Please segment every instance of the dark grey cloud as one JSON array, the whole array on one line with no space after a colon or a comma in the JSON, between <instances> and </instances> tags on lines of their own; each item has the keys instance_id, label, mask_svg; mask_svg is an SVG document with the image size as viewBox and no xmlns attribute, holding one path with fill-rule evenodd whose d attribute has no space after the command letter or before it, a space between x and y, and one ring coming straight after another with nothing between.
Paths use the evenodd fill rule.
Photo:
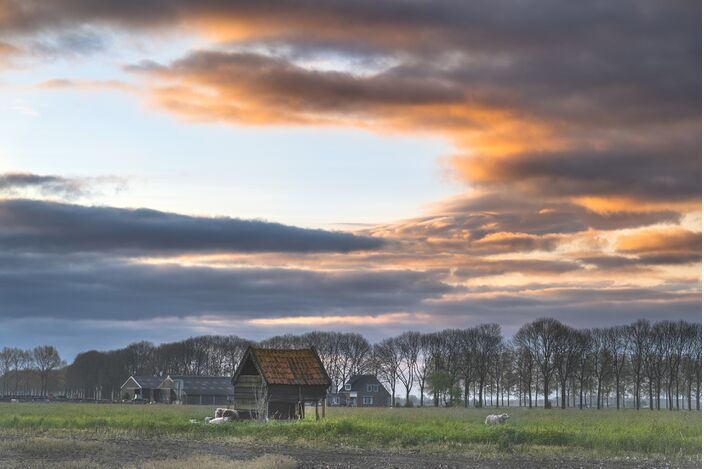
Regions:
<instances>
[{"instance_id":1,"label":"dark grey cloud","mask_svg":"<svg viewBox=\"0 0 704 469\"><path fill-rule=\"evenodd\" d=\"M41 193L47 195L56 195L74 197L84 194L86 190L86 181L82 180L52 175L41 175L29 173L2 173L0 176L0 193L11 194L15 193L20 190L29 189L36 189Z\"/></svg>"},{"instance_id":2,"label":"dark grey cloud","mask_svg":"<svg viewBox=\"0 0 704 469\"><path fill-rule=\"evenodd\" d=\"M0 264L0 297L3 301L0 316L5 318L36 317L125 321L152 318L214 315L235 319L251 319L293 315L325 315L374 314L397 311L417 310L424 301L458 290L442 282L440 274L398 270L380 271L338 271L332 272L276 268L216 268L137 264L106 259L101 256L55 256L3 255Z\"/></svg>"},{"instance_id":3,"label":"dark grey cloud","mask_svg":"<svg viewBox=\"0 0 704 469\"><path fill-rule=\"evenodd\" d=\"M0 249L6 251L29 252L84 252L121 253L129 255L154 255L160 253L211 252L346 252L379 248L384 243L381 239L355 235L350 233L301 228L270 222L229 218L212 218L189 216L147 209L129 209L95 206L86 206L26 199L0 200Z\"/></svg>"},{"instance_id":4,"label":"dark grey cloud","mask_svg":"<svg viewBox=\"0 0 704 469\"><path fill-rule=\"evenodd\" d=\"M571 150L536 153L525 153L501 160L492 159L480 160L473 164L479 168L488 167L482 173L488 174L486 181L493 184L507 182L530 192L554 196L593 196L616 195L641 199L664 201L690 200L701 195L701 159L693 156L701 153L701 142L698 136L692 134L689 144L671 144L667 148L653 142L647 146L631 145L626 148Z\"/></svg>"}]
</instances>

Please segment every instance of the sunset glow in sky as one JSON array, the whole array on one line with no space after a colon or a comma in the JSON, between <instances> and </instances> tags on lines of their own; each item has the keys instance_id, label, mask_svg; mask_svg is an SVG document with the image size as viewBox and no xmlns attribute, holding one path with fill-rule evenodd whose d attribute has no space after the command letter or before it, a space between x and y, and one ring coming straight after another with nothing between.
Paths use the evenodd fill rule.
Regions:
<instances>
[{"instance_id":1,"label":"sunset glow in sky","mask_svg":"<svg viewBox=\"0 0 704 469\"><path fill-rule=\"evenodd\" d=\"M0 0L0 344L27 347L49 342L68 356L89 348L110 349L143 339L159 342L203 334L235 334L251 338L316 329L358 331L375 340L408 329L433 330L497 322L508 335L529 320L548 315L579 327L632 322L638 318L701 320L701 1L684 0L600 2L494 0L487 2L388 0L286 2L151 0Z\"/></svg>"}]
</instances>

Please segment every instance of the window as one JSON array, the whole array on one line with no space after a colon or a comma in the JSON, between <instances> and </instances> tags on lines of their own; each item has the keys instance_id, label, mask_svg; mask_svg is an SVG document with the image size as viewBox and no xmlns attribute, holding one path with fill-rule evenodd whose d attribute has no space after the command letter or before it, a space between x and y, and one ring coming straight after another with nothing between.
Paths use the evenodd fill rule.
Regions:
<instances>
[{"instance_id":1,"label":"window","mask_svg":"<svg viewBox=\"0 0 704 469\"><path fill-rule=\"evenodd\" d=\"M371 392L375 393L379 392L379 385L377 384L367 384L367 388L366 386L367 392Z\"/></svg>"},{"instance_id":2,"label":"window","mask_svg":"<svg viewBox=\"0 0 704 469\"><path fill-rule=\"evenodd\" d=\"M339 403L339 400L337 396L333 397L332 396L331 403L331 404L336 405Z\"/></svg>"},{"instance_id":3,"label":"window","mask_svg":"<svg viewBox=\"0 0 704 469\"><path fill-rule=\"evenodd\" d=\"M372 405L373 403L373 397L369 396L364 396L363 399L363 404L366 405Z\"/></svg>"},{"instance_id":4,"label":"window","mask_svg":"<svg viewBox=\"0 0 704 469\"><path fill-rule=\"evenodd\" d=\"M351 384L347 383L346 385L345 383L345 389L346 391L350 391L351 389Z\"/></svg>"}]
</instances>

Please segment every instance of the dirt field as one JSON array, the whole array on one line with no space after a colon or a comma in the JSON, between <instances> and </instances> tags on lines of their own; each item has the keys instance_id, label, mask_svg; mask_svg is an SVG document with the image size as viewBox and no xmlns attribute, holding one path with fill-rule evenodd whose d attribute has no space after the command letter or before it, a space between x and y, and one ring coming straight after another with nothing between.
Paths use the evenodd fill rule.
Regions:
<instances>
[{"instance_id":1,"label":"dirt field","mask_svg":"<svg viewBox=\"0 0 704 469\"><path fill-rule=\"evenodd\" d=\"M552 458L526 456L496 455L478 456L435 454L410 450L404 451L365 450L346 448L305 448L300 446L245 442L234 440L195 441L179 438L154 438L140 439L130 436L126 438L73 436L32 436L1 432L0 437L0 468L139 468L152 469L172 467L205 469L214 468L235 468L256 469L273 467L280 468L443 468L531 468L542 469L575 468L699 468L699 462L672 462L662 459L604 459L584 457L572 458L568 457Z\"/></svg>"}]
</instances>

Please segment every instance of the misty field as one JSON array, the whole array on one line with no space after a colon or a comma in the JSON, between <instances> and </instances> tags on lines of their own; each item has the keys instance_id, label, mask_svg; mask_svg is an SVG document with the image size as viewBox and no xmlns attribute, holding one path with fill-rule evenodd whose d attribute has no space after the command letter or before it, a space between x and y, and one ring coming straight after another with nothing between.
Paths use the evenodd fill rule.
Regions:
<instances>
[{"instance_id":1,"label":"misty field","mask_svg":"<svg viewBox=\"0 0 704 469\"><path fill-rule=\"evenodd\" d=\"M631 454L680 458L700 458L701 438L701 414L697 412L586 410L505 409L512 417L507 425L488 427L483 424L484 417L497 409L432 408L414 409L364 409L328 408L327 419L316 422L313 418L297 422L239 422L221 426L205 426L201 421L214 410L208 406L120 405L98 404L4 404L0 405L0 431L38 436L63 434L144 438L175 437L196 440L227 438L248 441L316 446L340 446L364 448L411 449L434 451L479 452L490 454L555 454L574 453L607 455L617 457ZM189 423L189 419L196 419L199 423Z\"/></svg>"}]
</instances>

